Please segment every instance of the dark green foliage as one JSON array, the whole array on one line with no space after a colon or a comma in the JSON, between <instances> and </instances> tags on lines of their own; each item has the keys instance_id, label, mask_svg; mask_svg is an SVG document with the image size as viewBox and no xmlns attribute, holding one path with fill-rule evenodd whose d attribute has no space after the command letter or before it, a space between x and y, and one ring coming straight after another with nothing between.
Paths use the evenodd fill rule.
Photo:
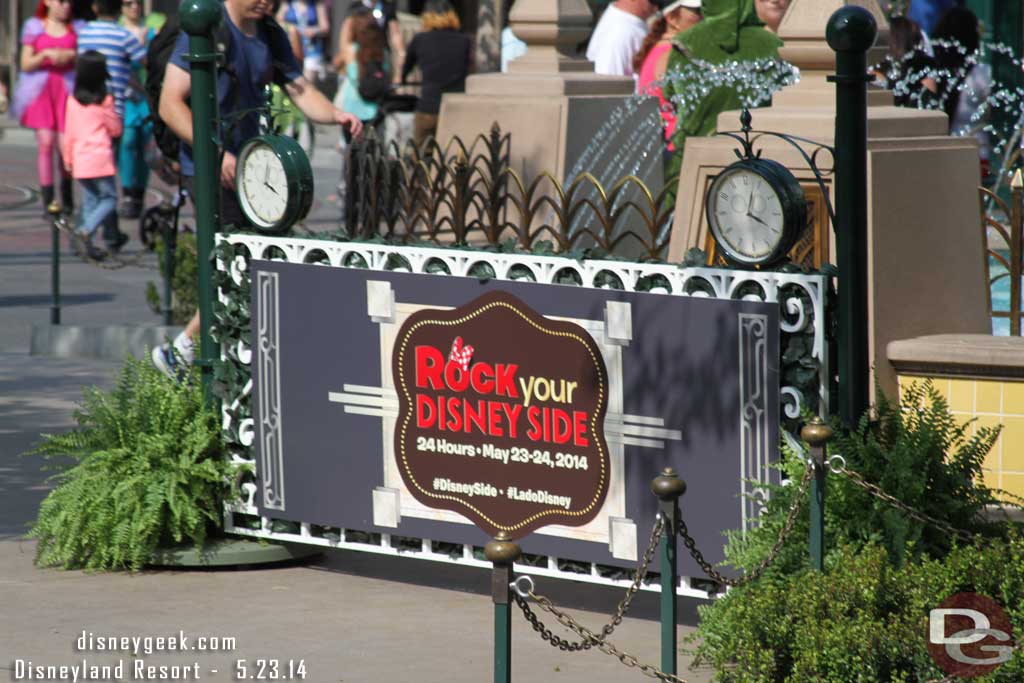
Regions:
<instances>
[{"instance_id":1,"label":"dark green foliage","mask_svg":"<svg viewBox=\"0 0 1024 683\"><path fill-rule=\"evenodd\" d=\"M174 259L175 263L174 276L172 280L172 320L175 325L185 325L198 308L198 270L195 234L189 233L182 233L178 235ZM163 310L163 280L166 276L164 253L165 249L163 240L156 240L156 252L160 269L161 281L146 283L146 301L155 313L161 314Z\"/></svg>"},{"instance_id":2,"label":"dark green foliage","mask_svg":"<svg viewBox=\"0 0 1024 683\"><path fill-rule=\"evenodd\" d=\"M835 424L836 435L829 447L829 453L842 455L851 469L907 505L958 528L974 533L994 534L999 528L980 519L985 506L998 503L995 494L982 483L982 462L998 437L999 429L981 428L972 436L970 423L958 424L944 399L928 381L906 389L901 407L879 394L874 422L864 416L855 432L846 433ZM826 487L826 547L849 544L858 549L871 541L888 550L890 562L897 565L919 556L942 557L953 543L948 534L912 519L875 498L843 476L828 473ZM759 527L745 536L732 532L725 552L729 563L745 569L756 565L775 541L796 493L796 486L771 487L771 499ZM787 573L807 566L807 515L803 513L772 572ZM804 469L803 461L786 447L781 466L791 480L799 481Z\"/></svg>"},{"instance_id":3,"label":"dark green foliage","mask_svg":"<svg viewBox=\"0 0 1024 683\"><path fill-rule=\"evenodd\" d=\"M845 457L847 467L909 506L954 527L976 534L975 547L956 548L949 534L912 519L869 494L842 475L828 474L826 486L826 572L822 575L809 570L808 521L806 506L777 560L762 578L729 594L701 611L699 657L718 671L718 680L727 683L828 683L902 681L915 683L941 677L924 650L925 621L929 610L953 593L968 590L983 592L1014 611L1015 627L1024 627L1024 539L1008 525L988 523L980 517L986 505L998 503L992 491L981 483L982 462L998 436L998 429L980 429L971 437L971 424L958 424L941 396L928 381L905 390L901 407L879 395L875 421L864 417L855 432L844 433L838 428L828 451ZM797 492L797 486L771 487L771 498L759 527L745 536L731 532L725 554L729 563L747 570L760 562L776 539ZM794 450L785 447L782 467L791 481L799 481L805 466ZM1019 681L1024 668L1019 661L1002 668L990 681ZM1012 670L1017 677L1002 677Z\"/></svg>"},{"instance_id":4,"label":"dark green foliage","mask_svg":"<svg viewBox=\"0 0 1024 683\"><path fill-rule=\"evenodd\" d=\"M961 592L979 592L1001 603L1011 620L1016 634L1024 633L1024 538L1012 531L1009 539L954 549L947 557L892 567L886 549L872 544L858 550L849 544L833 551L823 574L807 569L785 577L763 578L748 587L732 591L711 606L700 608L702 644L697 648L698 663L714 665L718 683L918 683L942 679L944 674L934 665L926 649L927 614L949 596ZM1024 679L1024 656L1018 650L1012 660L985 677L971 679L983 683L1016 683Z\"/></svg>"},{"instance_id":5,"label":"dark green foliage","mask_svg":"<svg viewBox=\"0 0 1024 683\"><path fill-rule=\"evenodd\" d=\"M878 422L871 424L864 418L855 433L838 432L831 450L846 457L849 467L893 496L928 516L940 519L955 528L985 534L997 533L998 527L981 519L985 508L998 502L993 492L983 484L982 465L999 435L1000 428L980 428L971 436L971 422L959 423L950 411L947 402L929 382L912 386L904 392L901 407L878 395ZM952 540L946 532L910 519L860 490L847 485L835 487L827 506L846 514L832 523L841 526L852 544L875 541L883 545L894 563L902 563L908 554L941 557L949 550Z\"/></svg>"},{"instance_id":6,"label":"dark green foliage","mask_svg":"<svg viewBox=\"0 0 1024 683\"><path fill-rule=\"evenodd\" d=\"M240 353L251 346L250 285L248 249L244 246L221 242L214 247L214 258L227 266L244 264L244 269L239 269L238 283L227 270L215 269L213 273L214 286L224 295L224 302L219 297L214 300L214 322L212 334L225 357L214 361L214 394L222 401L228 419L223 433L228 451L243 453L249 449L243 444L239 430L244 420L252 416L248 396L242 396L242 389L251 378L250 367L240 359Z\"/></svg>"},{"instance_id":7,"label":"dark green foliage","mask_svg":"<svg viewBox=\"0 0 1024 683\"><path fill-rule=\"evenodd\" d=\"M197 376L179 384L167 378L147 361L137 361L128 357L113 392L87 389L75 417L79 428L62 435L48 435L34 453L48 458L58 472L54 477L58 485L41 504L38 518L28 536L38 540L36 563L41 566L95 569L139 569L148 561L157 547L186 542L201 546L210 531L219 527L233 468L224 456L216 415L205 407Z\"/></svg>"}]
</instances>

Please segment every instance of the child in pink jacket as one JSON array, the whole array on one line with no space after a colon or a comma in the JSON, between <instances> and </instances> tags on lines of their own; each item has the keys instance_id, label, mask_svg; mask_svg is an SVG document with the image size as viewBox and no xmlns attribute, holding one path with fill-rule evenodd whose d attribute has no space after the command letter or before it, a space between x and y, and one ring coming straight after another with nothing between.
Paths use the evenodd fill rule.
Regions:
<instances>
[{"instance_id":1,"label":"child in pink jacket","mask_svg":"<svg viewBox=\"0 0 1024 683\"><path fill-rule=\"evenodd\" d=\"M82 187L84 196L81 223L76 231L73 246L77 255L96 260L104 258L107 253L92 245L92 236L105 219L116 210L118 196L115 175L113 140L122 134L123 123L115 110L113 98L107 94L106 83L108 76L104 54L90 49L77 56L74 94L67 101L65 132L63 142L62 154L66 168Z\"/></svg>"}]
</instances>

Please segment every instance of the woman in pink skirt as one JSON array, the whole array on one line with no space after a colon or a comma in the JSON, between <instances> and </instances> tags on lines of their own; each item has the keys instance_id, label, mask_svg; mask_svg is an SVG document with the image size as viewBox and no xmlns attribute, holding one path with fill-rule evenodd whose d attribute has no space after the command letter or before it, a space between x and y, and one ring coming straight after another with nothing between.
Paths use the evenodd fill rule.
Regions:
<instances>
[{"instance_id":1,"label":"woman in pink skirt","mask_svg":"<svg viewBox=\"0 0 1024 683\"><path fill-rule=\"evenodd\" d=\"M39 0L35 15L26 21L21 32L20 66L22 71L13 98L11 113L22 125L36 130L38 172L44 210L54 197L55 167L61 178L61 195L64 211L70 213L73 205L73 189L71 178L64 173L64 164L59 160L61 138L65 127L66 100L73 90L75 57L77 44L76 29L70 0Z\"/></svg>"}]
</instances>

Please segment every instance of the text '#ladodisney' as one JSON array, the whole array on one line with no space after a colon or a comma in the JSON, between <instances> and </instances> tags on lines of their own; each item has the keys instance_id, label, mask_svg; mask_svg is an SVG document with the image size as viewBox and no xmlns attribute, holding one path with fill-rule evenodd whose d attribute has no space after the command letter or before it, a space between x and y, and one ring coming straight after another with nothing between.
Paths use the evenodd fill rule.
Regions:
<instances>
[{"instance_id":1,"label":"text '#ladodisney'","mask_svg":"<svg viewBox=\"0 0 1024 683\"><path fill-rule=\"evenodd\" d=\"M537 443L568 444L581 447L589 447L588 412L544 404L571 404L579 383L562 378L528 377L518 376L519 365L515 364L476 362L465 370L456 362L446 362L440 350L428 345L415 347L415 385L417 389L455 392L455 397L418 392L415 397L416 428L480 434L492 437L524 438ZM484 398L470 399L460 395L470 390Z\"/></svg>"}]
</instances>

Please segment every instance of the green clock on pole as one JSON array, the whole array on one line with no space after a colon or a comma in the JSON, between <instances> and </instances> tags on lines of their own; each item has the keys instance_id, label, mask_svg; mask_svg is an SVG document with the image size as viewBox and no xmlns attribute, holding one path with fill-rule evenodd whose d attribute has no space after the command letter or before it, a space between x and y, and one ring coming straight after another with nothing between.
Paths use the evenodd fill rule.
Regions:
<instances>
[{"instance_id":1,"label":"green clock on pole","mask_svg":"<svg viewBox=\"0 0 1024 683\"><path fill-rule=\"evenodd\" d=\"M290 137L272 134L267 134L255 138L244 145L238 157L236 177L236 189L241 209L258 231L268 234L282 235L308 214L313 200L313 176L309 159L299 144Z\"/></svg>"}]
</instances>

